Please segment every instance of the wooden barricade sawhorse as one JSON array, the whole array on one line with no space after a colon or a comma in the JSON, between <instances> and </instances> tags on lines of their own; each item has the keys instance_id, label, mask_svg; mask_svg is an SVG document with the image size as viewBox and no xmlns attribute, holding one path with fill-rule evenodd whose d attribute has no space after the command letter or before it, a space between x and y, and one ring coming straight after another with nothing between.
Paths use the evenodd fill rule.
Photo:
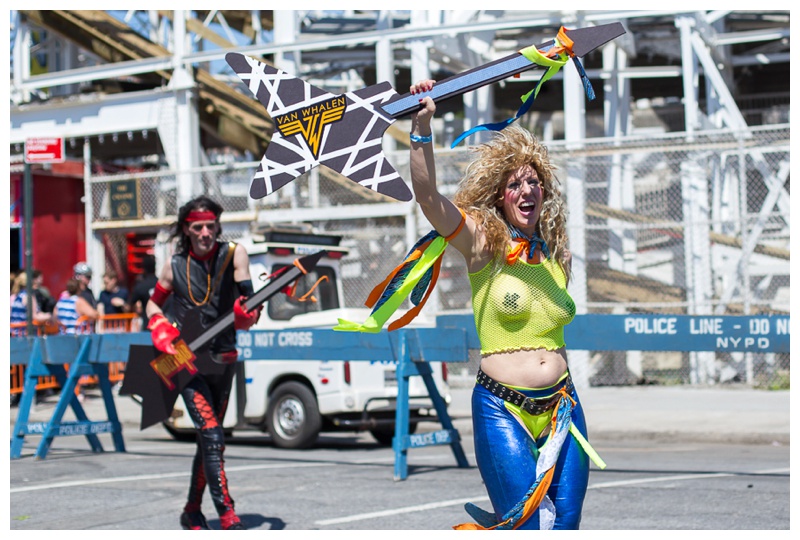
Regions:
<instances>
[{"instance_id":1,"label":"wooden barricade sawhorse","mask_svg":"<svg viewBox=\"0 0 800 540\"><path fill-rule=\"evenodd\" d=\"M395 433L392 444L395 455L394 480L405 480L408 475L407 453L409 449L437 445L450 445L459 467L465 468L469 466L460 441L460 434L454 426L447 410L447 405L439 393L432 376L430 361L443 361L452 362L456 359L467 360L466 333L461 330L438 330L427 339L438 340L447 345L444 350L438 347L427 348L422 346L418 330L399 331L396 339L398 343L392 350L396 351L398 393L396 410ZM439 421L444 429L421 434L409 434L409 378L413 376L421 376L435 408ZM453 333L452 337L445 335Z\"/></svg>"},{"instance_id":2,"label":"wooden barricade sawhorse","mask_svg":"<svg viewBox=\"0 0 800 540\"><path fill-rule=\"evenodd\" d=\"M239 334L237 343L243 360L307 360L395 362L398 390L395 417L395 435L392 443L395 454L394 480L405 480L408 475L407 453L409 449L433 445L450 445L459 467L469 466L461 445L459 432L453 427L446 405L435 384L429 362L468 362L467 335L462 328L424 328L402 329L392 332L383 331L376 333L341 332L321 329L294 328L280 331L253 330ZM424 434L409 434L409 377L420 376L435 407L438 419L444 429ZM304 334L303 340L283 339L280 334L300 334Z\"/></svg>"},{"instance_id":3,"label":"wooden barricade sawhorse","mask_svg":"<svg viewBox=\"0 0 800 540\"><path fill-rule=\"evenodd\" d=\"M103 452L103 447L97 435L110 433L117 452L125 452L121 426L117 414L108 373L108 363L127 361L129 346L133 344L146 344L150 342L149 333L132 333L107 335L94 334L78 335L58 335L39 337L19 337L10 339L11 363L26 363L24 387L11 440L11 459L20 459L26 435L38 435L42 437L35 453L36 459L45 459L55 437L85 435L93 452ZM35 398L36 385L40 376L54 376L63 390L49 421L43 422L29 422L31 407ZM75 392L81 376L96 376L108 417L106 421L93 421L88 418ZM72 409L77 421L62 421L68 408Z\"/></svg>"}]
</instances>

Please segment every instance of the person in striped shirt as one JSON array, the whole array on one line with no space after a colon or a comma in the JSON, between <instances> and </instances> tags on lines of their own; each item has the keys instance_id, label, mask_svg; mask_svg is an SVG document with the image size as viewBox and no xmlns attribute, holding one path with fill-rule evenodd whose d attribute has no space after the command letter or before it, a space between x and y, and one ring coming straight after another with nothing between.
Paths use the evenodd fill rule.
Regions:
<instances>
[{"instance_id":1,"label":"person in striped shirt","mask_svg":"<svg viewBox=\"0 0 800 540\"><path fill-rule=\"evenodd\" d=\"M27 303L28 301L26 288L27 284L27 275L23 270L15 279L11 289L10 306L10 323L27 323ZM32 297L32 321L38 323L47 323L50 319L52 315L41 310L35 296ZM12 335L24 335L26 332L12 327Z\"/></svg>"},{"instance_id":2,"label":"person in striped shirt","mask_svg":"<svg viewBox=\"0 0 800 540\"><path fill-rule=\"evenodd\" d=\"M79 323L79 319L83 318L87 321L95 321L98 317L98 313L96 309L92 307L86 299L79 295L81 288L79 281L75 278L68 280L66 286L66 292L61 295L57 303L53 314L60 326L62 333L72 334L77 333L81 333L84 329L84 325Z\"/></svg>"}]
</instances>

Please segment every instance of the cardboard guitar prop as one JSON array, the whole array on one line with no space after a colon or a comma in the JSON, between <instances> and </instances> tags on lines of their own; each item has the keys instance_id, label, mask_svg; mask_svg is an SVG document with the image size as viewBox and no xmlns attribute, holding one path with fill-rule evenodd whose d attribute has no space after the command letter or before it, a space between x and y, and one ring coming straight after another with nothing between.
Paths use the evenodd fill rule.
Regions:
<instances>
[{"instance_id":1,"label":"cardboard guitar prop","mask_svg":"<svg viewBox=\"0 0 800 540\"><path fill-rule=\"evenodd\" d=\"M531 69L548 65L542 58L553 48L553 53L564 50L560 41L552 40L540 45L523 49L519 52L440 81L428 92L399 95L387 81L338 96L317 88L290 74L239 53L227 53L226 61L274 120L276 129L250 186L250 197L260 199L276 191L299 176L322 164L367 188L401 201L413 199L409 188L382 152L382 137L387 128L399 118L410 114L420 108L419 100L428 95L437 103ZM581 57L625 33L622 23L614 23L599 26L563 31L570 42L567 52L570 58ZM579 62L575 62L586 86L588 81ZM566 55L559 53L564 59L558 67L566 63Z\"/></svg>"},{"instance_id":2,"label":"cardboard guitar prop","mask_svg":"<svg viewBox=\"0 0 800 540\"><path fill-rule=\"evenodd\" d=\"M202 324L200 308L193 308L187 312L182 322L180 339L175 343L177 355L163 353L151 345L132 345L129 350L128 359L120 395L135 395L141 398L142 412L140 424L141 430L168 418L181 391L197 373L209 375L222 374L227 366L213 361L209 349L210 342L219 334L233 325L234 315L232 310L206 327ZM244 302L247 312L256 308L287 287L305 273L315 268L324 251L297 259L295 265L286 267L265 286Z\"/></svg>"}]
</instances>

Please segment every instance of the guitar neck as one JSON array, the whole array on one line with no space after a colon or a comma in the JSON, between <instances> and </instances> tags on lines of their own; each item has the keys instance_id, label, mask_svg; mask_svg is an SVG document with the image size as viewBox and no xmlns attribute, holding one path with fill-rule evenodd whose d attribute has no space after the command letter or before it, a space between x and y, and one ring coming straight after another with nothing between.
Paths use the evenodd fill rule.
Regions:
<instances>
[{"instance_id":1,"label":"guitar neck","mask_svg":"<svg viewBox=\"0 0 800 540\"><path fill-rule=\"evenodd\" d=\"M379 107L389 116L397 119L412 113L420 108L420 100L429 96L437 103L469 92L476 89L510 77L522 72L539 67L536 63L532 62L520 53L514 53L508 56L480 66L437 82L430 91L414 94L406 93ZM551 48L554 42L552 40L536 47L541 51L545 52Z\"/></svg>"},{"instance_id":2,"label":"guitar neck","mask_svg":"<svg viewBox=\"0 0 800 540\"><path fill-rule=\"evenodd\" d=\"M405 93L380 106L386 115L396 119L414 112L420 108L419 100L429 95L437 103L523 72L540 66L519 53L514 53L508 56L445 79L435 84L431 91L415 94ZM624 26L618 22L608 24L565 31L568 38L572 40L571 51L574 56L581 57L625 33ZM535 47L544 54L548 53L556 43L553 39Z\"/></svg>"},{"instance_id":3,"label":"guitar neck","mask_svg":"<svg viewBox=\"0 0 800 540\"><path fill-rule=\"evenodd\" d=\"M248 312L256 308L290 284L300 276L302 272L297 266L290 266L282 273L273 279L264 287L255 293L248 299L244 302L244 306ZM206 344L234 323L234 315L233 311L229 311L228 313L220 317L199 336L188 345L191 350L195 351ZM306 261L305 269L309 270L313 269L321 253L301 260ZM311 258L315 258L312 265L310 262Z\"/></svg>"}]
</instances>

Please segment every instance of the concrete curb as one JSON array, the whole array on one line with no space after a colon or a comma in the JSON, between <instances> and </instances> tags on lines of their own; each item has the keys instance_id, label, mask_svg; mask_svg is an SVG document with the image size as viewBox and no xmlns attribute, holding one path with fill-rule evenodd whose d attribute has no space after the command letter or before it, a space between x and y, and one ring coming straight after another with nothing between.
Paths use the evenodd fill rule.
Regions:
<instances>
[{"instance_id":1,"label":"concrete curb","mask_svg":"<svg viewBox=\"0 0 800 540\"><path fill-rule=\"evenodd\" d=\"M592 443L605 444L626 441L630 442L634 441L660 443L716 443L754 445L779 445L786 446L790 445L790 435L786 433L772 432L751 433L708 431L661 431L640 429L636 431L632 430L594 429L589 425L589 438ZM471 418L467 417L451 418L454 427L459 433L462 438L472 437L473 433ZM440 424L433 422L425 422L418 426L418 432L426 432L442 429Z\"/></svg>"}]
</instances>

